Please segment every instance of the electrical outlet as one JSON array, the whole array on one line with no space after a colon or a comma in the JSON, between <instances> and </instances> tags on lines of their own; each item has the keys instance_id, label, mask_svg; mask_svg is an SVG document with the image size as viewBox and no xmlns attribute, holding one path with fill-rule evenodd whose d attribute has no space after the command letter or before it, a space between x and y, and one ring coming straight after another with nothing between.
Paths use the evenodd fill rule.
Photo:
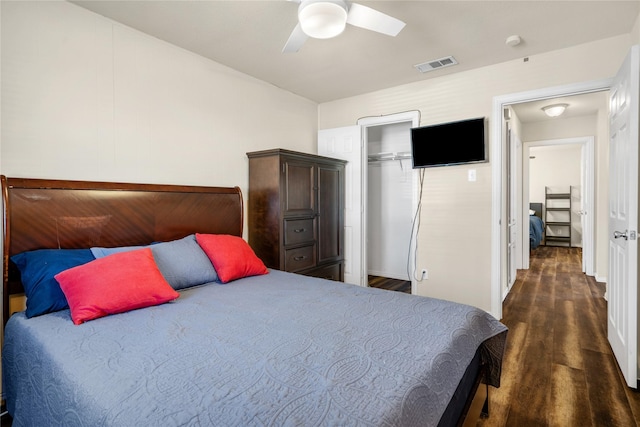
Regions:
<instances>
[{"instance_id":1,"label":"electrical outlet","mask_svg":"<svg viewBox=\"0 0 640 427\"><path fill-rule=\"evenodd\" d=\"M428 273L427 269L422 269L421 274L421 280L427 280L428 278Z\"/></svg>"}]
</instances>

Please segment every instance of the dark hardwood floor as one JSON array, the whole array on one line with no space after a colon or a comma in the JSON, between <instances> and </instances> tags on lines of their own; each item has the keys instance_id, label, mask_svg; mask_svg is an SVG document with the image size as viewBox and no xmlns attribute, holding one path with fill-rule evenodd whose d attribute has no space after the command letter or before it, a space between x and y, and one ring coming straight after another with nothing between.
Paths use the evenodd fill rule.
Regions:
<instances>
[{"instance_id":1,"label":"dark hardwood floor","mask_svg":"<svg viewBox=\"0 0 640 427\"><path fill-rule=\"evenodd\" d=\"M532 252L530 269L518 271L517 279L503 306L503 322L509 329L500 389L490 388L490 417L479 421L477 425L482 427L497 426L636 426L640 420L640 393L626 386L608 344L606 319L607 307L604 298L605 285L581 273L581 249L541 246Z\"/></svg>"},{"instance_id":2,"label":"dark hardwood floor","mask_svg":"<svg viewBox=\"0 0 640 427\"><path fill-rule=\"evenodd\" d=\"M402 280L388 278L384 277L369 275L368 278L369 287L371 287L389 290L402 292L411 294L411 282Z\"/></svg>"}]
</instances>

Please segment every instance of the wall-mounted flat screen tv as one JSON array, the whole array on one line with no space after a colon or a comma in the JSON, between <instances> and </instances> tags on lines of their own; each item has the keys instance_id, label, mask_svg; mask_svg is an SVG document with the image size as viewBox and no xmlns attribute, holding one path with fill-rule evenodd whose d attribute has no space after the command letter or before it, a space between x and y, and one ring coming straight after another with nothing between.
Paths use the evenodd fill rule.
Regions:
<instances>
[{"instance_id":1,"label":"wall-mounted flat screen tv","mask_svg":"<svg viewBox=\"0 0 640 427\"><path fill-rule=\"evenodd\" d=\"M485 118L475 118L465 120L421 127L411 128L411 139L413 168L420 168L466 164L470 163L487 162L487 157L485 139Z\"/></svg>"}]
</instances>

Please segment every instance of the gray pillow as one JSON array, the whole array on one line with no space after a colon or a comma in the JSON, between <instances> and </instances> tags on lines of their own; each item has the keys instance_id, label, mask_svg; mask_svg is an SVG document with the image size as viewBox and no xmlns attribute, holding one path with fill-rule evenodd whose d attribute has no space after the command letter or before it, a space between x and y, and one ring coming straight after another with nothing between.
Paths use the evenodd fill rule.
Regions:
<instances>
[{"instance_id":1,"label":"gray pillow","mask_svg":"<svg viewBox=\"0 0 640 427\"><path fill-rule=\"evenodd\" d=\"M128 246L124 247L109 247L111 248L103 247L91 247L90 249L93 255L96 259L111 255L111 254L129 251L140 249L147 247L148 246Z\"/></svg>"},{"instance_id":2,"label":"gray pillow","mask_svg":"<svg viewBox=\"0 0 640 427\"><path fill-rule=\"evenodd\" d=\"M216 281L218 278L217 274L211 262L205 253L198 244L194 235L189 235L181 239L169 242L158 243L150 246L156 263L159 269L167 282L176 290L184 289L193 286Z\"/></svg>"}]
</instances>

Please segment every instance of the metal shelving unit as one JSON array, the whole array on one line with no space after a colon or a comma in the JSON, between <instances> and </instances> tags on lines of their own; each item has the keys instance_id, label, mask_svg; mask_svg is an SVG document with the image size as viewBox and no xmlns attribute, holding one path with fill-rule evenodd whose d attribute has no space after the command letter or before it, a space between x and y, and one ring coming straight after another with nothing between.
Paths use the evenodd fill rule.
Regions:
<instances>
[{"instance_id":1,"label":"metal shelving unit","mask_svg":"<svg viewBox=\"0 0 640 427\"><path fill-rule=\"evenodd\" d=\"M550 187L545 187L545 197L546 201L545 206L545 245L554 246L566 246L571 247L571 202L572 186L569 186L569 192L555 192L551 191Z\"/></svg>"}]
</instances>

